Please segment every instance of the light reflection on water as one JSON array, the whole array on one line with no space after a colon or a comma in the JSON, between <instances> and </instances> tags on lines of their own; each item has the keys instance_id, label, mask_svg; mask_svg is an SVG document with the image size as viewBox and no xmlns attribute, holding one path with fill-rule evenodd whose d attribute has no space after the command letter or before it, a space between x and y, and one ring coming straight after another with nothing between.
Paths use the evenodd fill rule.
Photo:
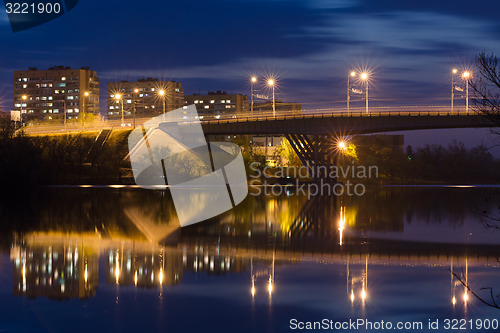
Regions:
<instances>
[{"instance_id":1,"label":"light reflection on water","mask_svg":"<svg viewBox=\"0 0 500 333\"><path fill-rule=\"evenodd\" d=\"M374 190L361 199L324 197L308 201L301 197L251 198L235 210L209 222L180 230L167 193L125 189L85 189L85 194L68 189L57 189L34 215L21 215L29 222L3 227L12 235L4 245L8 246L0 257L0 330L19 328L29 331L65 331L69 322L79 323L75 331L134 330L203 331L207 322L219 331L287 331L290 318L305 320L364 318L375 320L426 320L433 318L498 318L498 313L479 303L451 273L456 273L476 290L486 286L498 286L500 236L484 230L476 211L495 202L483 200L492 195L482 189L466 188L436 189L386 189ZM456 236L466 233L478 234L474 239ZM140 328L131 318L144 318ZM3 216L9 218L8 208L2 207ZM66 319L59 321L54 313L63 314ZM440 229L438 237L431 235Z\"/></svg>"}]
</instances>

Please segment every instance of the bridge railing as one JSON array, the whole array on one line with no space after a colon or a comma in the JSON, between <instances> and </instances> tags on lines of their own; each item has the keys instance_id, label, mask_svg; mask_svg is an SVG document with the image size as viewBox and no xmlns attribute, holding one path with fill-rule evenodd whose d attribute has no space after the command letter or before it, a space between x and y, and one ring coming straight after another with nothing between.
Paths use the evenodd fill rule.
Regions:
<instances>
[{"instance_id":1,"label":"bridge railing","mask_svg":"<svg viewBox=\"0 0 500 333\"><path fill-rule=\"evenodd\" d=\"M453 113L449 106L402 106L398 107L370 107L368 114L364 108L353 108L348 111L345 109L341 110L335 109L317 109L298 111L277 110L274 116L272 111L258 112L251 114L247 111L243 114L207 115L200 112L200 120L205 124L216 124L239 123L266 121L320 118L330 118L334 117L345 118L377 117L386 116L416 116L461 116L478 114L473 108L469 108L468 112L464 107L455 107ZM121 125L121 119L109 119L98 124L88 124L83 129L79 123L69 124L65 127L62 123L42 124L33 124L33 126L27 126L23 129L29 133L59 133L79 131L96 131L103 128L126 129L132 129L132 118L126 117L125 124ZM136 118L136 125L139 126L152 118L150 117Z\"/></svg>"},{"instance_id":2,"label":"bridge railing","mask_svg":"<svg viewBox=\"0 0 500 333\"><path fill-rule=\"evenodd\" d=\"M281 111L277 111L275 116L272 112L258 113L254 113L254 115L231 115L221 116L215 119L212 116L211 118L203 117L202 123L229 123L250 122L261 121L301 119L342 117L347 118L372 117L389 116L451 116L462 116L475 115L478 113L472 109L466 110L463 108L456 108L452 113L450 107L427 107L412 109L403 107L399 108L389 108L382 107L370 109L368 113L364 110L340 111L320 112L313 110L304 110L303 112Z\"/></svg>"}]
</instances>

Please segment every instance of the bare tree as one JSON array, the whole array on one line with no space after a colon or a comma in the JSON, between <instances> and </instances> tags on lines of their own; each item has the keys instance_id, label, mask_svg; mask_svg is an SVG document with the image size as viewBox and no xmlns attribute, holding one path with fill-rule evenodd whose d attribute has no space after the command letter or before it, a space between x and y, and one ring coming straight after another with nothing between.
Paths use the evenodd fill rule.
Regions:
<instances>
[{"instance_id":1,"label":"bare tree","mask_svg":"<svg viewBox=\"0 0 500 333\"><path fill-rule=\"evenodd\" d=\"M493 54L486 54L485 52L481 52L476 57L476 67L477 71L473 78L468 82L473 91L473 100L476 111L481 114L494 124L500 126L500 67L498 58ZM500 130L493 130L496 134L500 134Z\"/></svg>"}]
</instances>

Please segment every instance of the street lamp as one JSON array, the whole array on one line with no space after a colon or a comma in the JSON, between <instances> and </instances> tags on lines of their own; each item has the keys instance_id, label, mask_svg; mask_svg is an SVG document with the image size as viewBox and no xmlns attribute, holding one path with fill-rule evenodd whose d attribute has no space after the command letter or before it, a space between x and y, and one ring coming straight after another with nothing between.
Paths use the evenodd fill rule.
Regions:
<instances>
[{"instance_id":1,"label":"street lamp","mask_svg":"<svg viewBox=\"0 0 500 333\"><path fill-rule=\"evenodd\" d=\"M362 80L366 82L366 113L369 113L368 104L369 99L368 98L368 86L369 88L368 80L369 76L368 73L364 72L360 76Z\"/></svg>"},{"instance_id":2,"label":"street lamp","mask_svg":"<svg viewBox=\"0 0 500 333\"><path fill-rule=\"evenodd\" d=\"M277 117L276 116L275 103L275 81L273 79L269 79L268 81L268 85L272 87L272 92L273 100L272 104L273 108L273 118Z\"/></svg>"},{"instance_id":3,"label":"street lamp","mask_svg":"<svg viewBox=\"0 0 500 333\"><path fill-rule=\"evenodd\" d=\"M253 76L252 78L251 76L251 116L253 117L254 98L254 85L257 81L257 77Z\"/></svg>"},{"instance_id":4,"label":"street lamp","mask_svg":"<svg viewBox=\"0 0 500 333\"><path fill-rule=\"evenodd\" d=\"M462 78L465 80L466 84L466 113L468 113L469 109L469 98L468 89L469 81L471 74L469 71L465 71L464 73L463 71Z\"/></svg>"},{"instance_id":5,"label":"street lamp","mask_svg":"<svg viewBox=\"0 0 500 333\"><path fill-rule=\"evenodd\" d=\"M22 95L21 99L22 99L21 103L20 118L20 127L22 127L22 118L23 110L22 111L23 100L26 104L26 113L27 111L27 102L28 96L26 95Z\"/></svg>"},{"instance_id":6,"label":"street lamp","mask_svg":"<svg viewBox=\"0 0 500 333\"><path fill-rule=\"evenodd\" d=\"M165 95L166 93L164 89L162 89L158 91L158 93L161 99L162 99L163 105L163 114L165 118Z\"/></svg>"},{"instance_id":7,"label":"street lamp","mask_svg":"<svg viewBox=\"0 0 500 333\"><path fill-rule=\"evenodd\" d=\"M82 124L83 129L85 125L84 121L85 115L85 111L86 103L85 105L86 100L89 95L89 93L90 92L86 91L84 93L83 103L81 112Z\"/></svg>"},{"instance_id":8,"label":"street lamp","mask_svg":"<svg viewBox=\"0 0 500 333\"><path fill-rule=\"evenodd\" d=\"M347 111L349 115L350 105L350 78L356 76L356 73L353 71L348 75L347 80Z\"/></svg>"},{"instance_id":9,"label":"street lamp","mask_svg":"<svg viewBox=\"0 0 500 333\"><path fill-rule=\"evenodd\" d=\"M133 105L133 126L135 130L136 124L136 96L139 92L139 89L135 87L134 92L136 94L132 95L134 96Z\"/></svg>"},{"instance_id":10,"label":"street lamp","mask_svg":"<svg viewBox=\"0 0 500 333\"><path fill-rule=\"evenodd\" d=\"M458 71L455 67L452 71L451 89L451 113L453 113L454 105L454 76Z\"/></svg>"},{"instance_id":11,"label":"street lamp","mask_svg":"<svg viewBox=\"0 0 500 333\"><path fill-rule=\"evenodd\" d=\"M124 115L123 100L122 95L118 93L119 94L115 94L115 100L116 98L117 102L121 102L121 120L122 128L124 125Z\"/></svg>"}]
</instances>

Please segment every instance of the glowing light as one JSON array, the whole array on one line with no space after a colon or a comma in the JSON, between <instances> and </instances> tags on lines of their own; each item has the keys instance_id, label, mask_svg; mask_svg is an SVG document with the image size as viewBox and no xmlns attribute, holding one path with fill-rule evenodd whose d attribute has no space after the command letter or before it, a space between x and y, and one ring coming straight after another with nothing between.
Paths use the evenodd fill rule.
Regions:
<instances>
[{"instance_id":1,"label":"glowing light","mask_svg":"<svg viewBox=\"0 0 500 333\"><path fill-rule=\"evenodd\" d=\"M456 305L456 299L455 295L452 299L452 304L455 305Z\"/></svg>"},{"instance_id":2,"label":"glowing light","mask_svg":"<svg viewBox=\"0 0 500 333\"><path fill-rule=\"evenodd\" d=\"M466 291L464 294L464 302L467 303L468 301L468 295Z\"/></svg>"},{"instance_id":3,"label":"glowing light","mask_svg":"<svg viewBox=\"0 0 500 333\"><path fill-rule=\"evenodd\" d=\"M346 143L344 141L340 141L338 144L338 146L339 148L344 150L347 149Z\"/></svg>"},{"instance_id":4,"label":"glowing light","mask_svg":"<svg viewBox=\"0 0 500 333\"><path fill-rule=\"evenodd\" d=\"M160 285L162 285L163 281L163 270L161 267L160 271L159 276Z\"/></svg>"},{"instance_id":5,"label":"glowing light","mask_svg":"<svg viewBox=\"0 0 500 333\"><path fill-rule=\"evenodd\" d=\"M135 270L134 281L135 286L137 286L138 282L138 272L136 271Z\"/></svg>"},{"instance_id":6,"label":"glowing light","mask_svg":"<svg viewBox=\"0 0 500 333\"><path fill-rule=\"evenodd\" d=\"M122 95L121 97L121 94L116 94L115 97L117 99L121 99Z\"/></svg>"},{"instance_id":7,"label":"glowing light","mask_svg":"<svg viewBox=\"0 0 500 333\"><path fill-rule=\"evenodd\" d=\"M255 83L257 80L257 79L254 75L251 79L251 82Z\"/></svg>"},{"instance_id":8,"label":"glowing light","mask_svg":"<svg viewBox=\"0 0 500 333\"><path fill-rule=\"evenodd\" d=\"M351 77L355 77L356 75L356 74L353 70L350 74Z\"/></svg>"},{"instance_id":9,"label":"glowing light","mask_svg":"<svg viewBox=\"0 0 500 333\"><path fill-rule=\"evenodd\" d=\"M462 74L462 77L466 79L470 77L471 73L470 75L470 72L466 71Z\"/></svg>"},{"instance_id":10,"label":"glowing light","mask_svg":"<svg viewBox=\"0 0 500 333\"><path fill-rule=\"evenodd\" d=\"M368 78L368 73L364 72L362 73L361 74L361 79L363 80L367 80Z\"/></svg>"},{"instance_id":11,"label":"glowing light","mask_svg":"<svg viewBox=\"0 0 500 333\"><path fill-rule=\"evenodd\" d=\"M136 93L139 93L139 89L135 88L137 89L134 89L135 94Z\"/></svg>"},{"instance_id":12,"label":"glowing light","mask_svg":"<svg viewBox=\"0 0 500 333\"><path fill-rule=\"evenodd\" d=\"M84 278L85 284L87 284L88 280L88 269L87 264L85 265Z\"/></svg>"},{"instance_id":13,"label":"glowing light","mask_svg":"<svg viewBox=\"0 0 500 333\"><path fill-rule=\"evenodd\" d=\"M452 70L453 75L454 74L456 74L458 70L455 68Z\"/></svg>"},{"instance_id":14,"label":"glowing light","mask_svg":"<svg viewBox=\"0 0 500 333\"><path fill-rule=\"evenodd\" d=\"M268 291L271 296L273 289L273 287L272 279L270 276L269 278L268 287Z\"/></svg>"},{"instance_id":15,"label":"glowing light","mask_svg":"<svg viewBox=\"0 0 500 333\"><path fill-rule=\"evenodd\" d=\"M256 292L255 285L254 281L252 280L251 294L253 298L254 297Z\"/></svg>"},{"instance_id":16,"label":"glowing light","mask_svg":"<svg viewBox=\"0 0 500 333\"><path fill-rule=\"evenodd\" d=\"M365 289L363 288L362 290L361 297L363 301L366 299L367 295Z\"/></svg>"},{"instance_id":17,"label":"glowing light","mask_svg":"<svg viewBox=\"0 0 500 333\"><path fill-rule=\"evenodd\" d=\"M268 83L269 86L273 86L275 83L276 82L272 79L270 79L269 78Z\"/></svg>"},{"instance_id":18,"label":"glowing light","mask_svg":"<svg viewBox=\"0 0 500 333\"><path fill-rule=\"evenodd\" d=\"M165 95L165 91L166 90L162 89L158 91L158 93L160 96L164 96Z\"/></svg>"},{"instance_id":19,"label":"glowing light","mask_svg":"<svg viewBox=\"0 0 500 333\"><path fill-rule=\"evenodd\" d=\"M120 283L119 282L120 272L119 262L118 255L116 259L115 272L116 284Z\"/></svg>"},{"instance_id":20,"label":"glowing light","mask_svg":"<svg viewBox=\"0 0 500 333\"><path fill-rule=\"evenodd\" d=\"M355 298L353 290L351 290L351 294L350 298L351 302L354 302Z\"/></svg>"},{"instance_id":21,"label":"glowing light","mask_svg":"<svg viewBox=\"0 0 500 333\"><path fill-rule=\"evenodd\" d=\"M25 100L27 100L27 95L22 95L22 99Z\"/></svg>"},{"instance_id":22,"label":"glowing light","mask_svg":"<svg viewBox=\"0 0 500 333\"><path fill-rule=\"evenodd\" d=\"M87 96L85 97L89 96L89 92L87 90L84 94L84 96Z\"/></svg>"}]
</instances>

